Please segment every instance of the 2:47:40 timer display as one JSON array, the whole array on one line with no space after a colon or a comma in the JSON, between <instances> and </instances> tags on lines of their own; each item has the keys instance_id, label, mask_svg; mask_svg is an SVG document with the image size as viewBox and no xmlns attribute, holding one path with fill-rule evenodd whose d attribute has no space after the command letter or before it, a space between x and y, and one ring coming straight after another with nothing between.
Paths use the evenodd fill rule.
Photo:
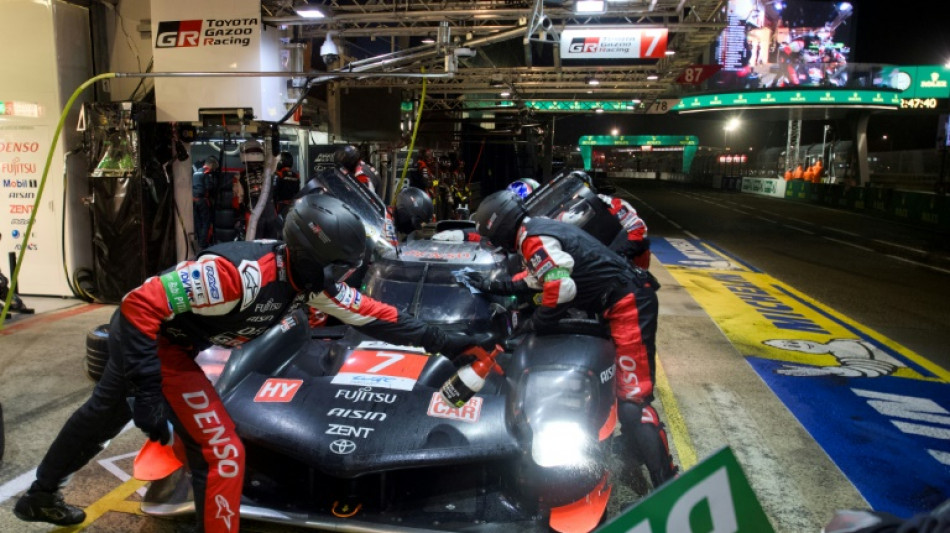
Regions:
<instances>
[{"instance_id":1,"label":"2:47:40 timer display","mask_svg":"<svg viewBox=\"0 0 950 533\"><path fill-rule=\"evenodd\" d=\"M938 99L934 98L914 98L904 99L902 98L900 102L900 107L903 109L938 109Z\"/></svg>"}]
</instances>

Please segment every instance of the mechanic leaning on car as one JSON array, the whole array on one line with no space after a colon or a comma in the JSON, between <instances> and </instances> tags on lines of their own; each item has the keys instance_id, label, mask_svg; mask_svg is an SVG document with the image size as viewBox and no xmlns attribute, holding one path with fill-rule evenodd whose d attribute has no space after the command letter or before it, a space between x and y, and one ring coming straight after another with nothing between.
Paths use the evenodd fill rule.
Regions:
<instances>
[{"instance_id":1,"label":"mechanic leaning on car","mask_svg":"<svg viewBox=\"0 0 950 533\"><path fill-rule=\"evenodd\" d=\"M84 510L65 503L59 489L131 420L154 441L169 443L171 426L184 442L194 490L199 530L211 533L238 531L240 501L244 474L244 450L232 422L213 387L193 358L210 345L237 346L258 336L280 321L293 305L304 302L387 343L422 345L428 352L454 357L476 342L466 333L447 333L404 314L393 307L369 298L343 282L361 264L365 245L365 229L359 217L344 202L325 194L312 194L296 200L285 221L282 241L241 241L216 245L200 253L196 260L183 262L127 293L112 319L109 331L109 358L103 374L89 399L67 421L37 469L36 481L14 506L14 515L23 520L68 525L85 521Z\"/></svg>"},{"instance_id":2,"label":"mechanic leaning on car","mask_svg":"<svg viewBox=\"0 0 950 533\"><path fill-rule=\"evenodd\" d=\"M654 488L673 477L676 470L669 451L665 429L651 403L654 397L655 365L655 341L658 314L657 281L649 272L631 265L588 233L569 223L543 218L531 218L518 195L510 190L502 190L484 198L473 216L479 233L495 245L518 254L526 270L513 279L489 280L476 273L467 274L472 286L487 293L514 294L541 291L541 302L531 318L518 329L522 331L556 331L558 319L571 308L599 314L607 320L616 350L618 410L624 446L647 466Z\"/></svg>"}]
</instances>

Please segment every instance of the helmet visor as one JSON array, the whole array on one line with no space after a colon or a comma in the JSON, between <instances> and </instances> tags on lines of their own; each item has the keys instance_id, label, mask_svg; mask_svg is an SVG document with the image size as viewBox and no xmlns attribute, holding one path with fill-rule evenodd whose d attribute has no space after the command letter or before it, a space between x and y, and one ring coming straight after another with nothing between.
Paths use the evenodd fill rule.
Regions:
<instances>
[{"instance_id":1,"label":"helmet visor","mask_svg":"<svg viewBox=\"0 0 950 533\"><path fill-rule=\"evenodd\" d=\"M355 271L359 269L362 264L362 260L358 260L355 264L339 261L331 263L326 269L325 271L329 273L329 277L337 283L342 283L352 275Z\"/></svg>"}]
</instances>

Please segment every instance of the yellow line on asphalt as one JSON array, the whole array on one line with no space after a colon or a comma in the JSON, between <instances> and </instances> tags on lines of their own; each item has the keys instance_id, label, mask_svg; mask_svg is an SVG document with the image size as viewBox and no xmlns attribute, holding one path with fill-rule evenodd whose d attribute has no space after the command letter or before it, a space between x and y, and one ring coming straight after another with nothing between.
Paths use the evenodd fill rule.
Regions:
<instances>
[{"instance_id":1,"label":"yellow line on asphalt","mask_svg":"<svg viewBox=\"0 0 950 533\"><path fill-rule=\"evenodd\" d=\"M680 463L681 471L688 470L697 463L697 455L693 444L686 427L685 421L670 387L669 381L658 356L656 362L656 394L660 398L666 420L666 424Z\"/></svg>"},{"instance_id":2,"label":"yellow line on asphalt","mask_svg":"<svg viewBox=\"0 0 950 533\"><path fill-rule=\"evenodd\" d=\"M86 515L86 519L83 523L54 530L53 533L68 533L81 531L90 525L107 512L111 511L132 512L127 504L126 499L147 483L133 478L132 478L127 481L113 490L97 501L85 508ZM141 514L138 511L134 514ZM136 506L139 504L135 502Z\"/></svg>"}]
</instances>

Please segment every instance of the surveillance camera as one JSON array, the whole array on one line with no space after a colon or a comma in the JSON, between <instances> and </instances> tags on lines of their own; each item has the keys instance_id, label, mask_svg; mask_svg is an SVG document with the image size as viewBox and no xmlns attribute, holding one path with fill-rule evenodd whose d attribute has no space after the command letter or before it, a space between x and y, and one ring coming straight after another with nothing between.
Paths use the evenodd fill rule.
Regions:
<instances>
[{"instance_id":1,"label":"surveillance camera","mask_svg":"<svg viewBox=\"0 0 950 533\"><path fill-rule=\"evenodd\" d=\"M329 66L339 60L339 52L337 47L332 38L332 34L328 34L320 49L320 54L325 64Z\"/></svg>"},{"instance_id":2,"label":"surveillance camera","mask_svg":"<svg viewBox=\"0 0 950 533\"><path fill-rule=\"evenodd\" d=\"M475 57L477 53L475 49L466 47L461 47L454 49L454 53L455 57Z\"/></svg>"}]
</instances>

